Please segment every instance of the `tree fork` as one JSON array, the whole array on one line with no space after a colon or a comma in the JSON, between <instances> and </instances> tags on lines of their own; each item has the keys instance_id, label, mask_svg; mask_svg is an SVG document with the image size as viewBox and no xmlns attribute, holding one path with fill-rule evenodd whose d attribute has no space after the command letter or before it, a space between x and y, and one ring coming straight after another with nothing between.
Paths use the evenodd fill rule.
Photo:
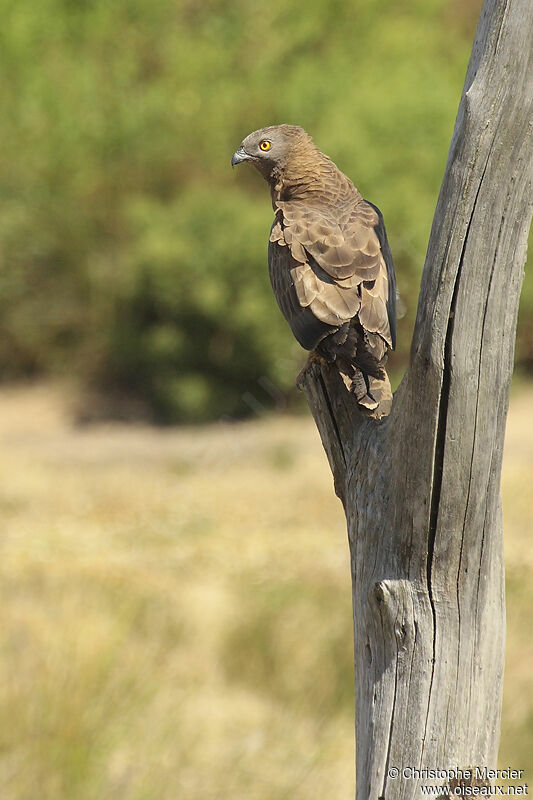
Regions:
<instances>
[{"instance_id":1,"label":"tree fork","mask_svg":"<svg viewBox=\"0 0 533 800\"><path fill-rule=\"evenodd\" d=\"M362 417L334 367L314 363L300 378L333 472L336 491L345 507L350 545L354 616L356 695L357 800L390 800L420 797L420 785L431 783L408 770L495 767L499 740L505 633L503 546L500 483L504 433L513 360L517 314L531 213L533 72L532 68L533 6L529 0L485 0L476 34L431 233L423 275L409 368L395 396L390 416L381 422Z\"/></svg>"}]
</instances>

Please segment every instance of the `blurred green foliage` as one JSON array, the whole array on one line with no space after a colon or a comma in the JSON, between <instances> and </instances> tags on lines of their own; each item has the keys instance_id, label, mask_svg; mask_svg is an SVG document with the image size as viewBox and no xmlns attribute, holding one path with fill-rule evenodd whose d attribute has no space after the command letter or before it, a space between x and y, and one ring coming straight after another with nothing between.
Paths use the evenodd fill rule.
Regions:
<instances>
[{"instance_id":1,"label":"blurred green foliage","mask_svg":"<svg viewBox=\"0 0 533 800\"><path fill-rule=\"evenodd\" d=\"M128 405L161 421L192 421L247 413L251 396L265 406L274 402L266 384L287 393L304 358L280 315L271 294L266 267L266 241L272 215L267 188L250 168L232 174L229 164L234 149L250 130L281 122L301 124L384 214L408 313L400 325L399 350L392 367L401 368L409 348L421 267L480 4L479 0L369 0L365 3L313 0L303 8L296 1L217 0L45 0L32 4L0 0L2 24L0 31L0 137L2 144L0 179L0 370L4 379L42 374L66 374L106 396L117 414ZM518 350L520 361L533 363L532 287L526 287Z\"/></svg>"}]
</instances>

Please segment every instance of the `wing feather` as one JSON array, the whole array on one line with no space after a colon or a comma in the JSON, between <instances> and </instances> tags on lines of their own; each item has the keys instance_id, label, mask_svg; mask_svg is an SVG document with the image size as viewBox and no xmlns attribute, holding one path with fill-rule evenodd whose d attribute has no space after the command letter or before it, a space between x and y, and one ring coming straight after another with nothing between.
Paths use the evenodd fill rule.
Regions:
<instances>
[{"instance_id":1,"label":"wing feather","mask_svg":"<svg viewBox=\"0 0 533 800\"><path fill-rule=\"evenodd\" d=\"M318 321L333 328L337 328L357 315L364 330L370 334L377 334L393 349L395 345L395 304L396 292L394 268L381 213L375 206L362 199L343 213L294 201L279 201L277 216L271 234L271 247L285 248L285 254L294 262L285 264L285 273L289 269L290 277L284 277L292 286L292 294L286 286L283 290L287 296L291 293L292 303L311 312ZM292 306L283 311L298 339L291 318L298 319L297 326L301 324L298 308ZM273 259L279 264L281 259L277 254Z\"/></svg>"},{"instance_id":2,"label":"wing feather","mask_svg":"<svg viewBox=\"0 0 533 800\"><path fill-rule=\"evenodd\" d=\"M310 290L308 286L299 286L299 297L295 285L295 269L302 266L292 256L288 247L275 240L269 243L268 261L270 278L275 297L282 313L289 324L295 337L302 347L308 350L314 350L324 337L336 329L321 320L311 309L307 300L302 293Z\"/></svg>"}]
</instances>

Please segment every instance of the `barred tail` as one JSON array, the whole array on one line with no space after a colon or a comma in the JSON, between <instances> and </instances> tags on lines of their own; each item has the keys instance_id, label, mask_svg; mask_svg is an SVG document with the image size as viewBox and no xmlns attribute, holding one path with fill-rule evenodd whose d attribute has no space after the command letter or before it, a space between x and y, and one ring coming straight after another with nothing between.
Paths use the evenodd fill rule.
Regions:
<instances>
[{"instance_id":1,"label":"barred tail","mask_svg":"<svg viewBox=\"0 0 533 800\"><path fill-rule=\"evenodd\" d=\"M388 347L379 335L364 331L356 320L352 320L322 340L316 350L330 362L334 362L348 390L355 395L361 412L367 416L380 419L390 413L392 402L392 394L389 380L385 369Z\"/></svg>"},{"instance_id":2,"label":"barred tail","mask_svg":"<svg viewBox=\"0 0 533 800\"><path fill-rule=\"evenodd\" d=\"M355 366L351 366L348 372L339 365L339 371L348 390L355 395L361 414L377 419L387 416L390 412L392 404L392 393L389 379L386 372L382 367L380 377L366 374Z\"/></svg>"}]
</instances>

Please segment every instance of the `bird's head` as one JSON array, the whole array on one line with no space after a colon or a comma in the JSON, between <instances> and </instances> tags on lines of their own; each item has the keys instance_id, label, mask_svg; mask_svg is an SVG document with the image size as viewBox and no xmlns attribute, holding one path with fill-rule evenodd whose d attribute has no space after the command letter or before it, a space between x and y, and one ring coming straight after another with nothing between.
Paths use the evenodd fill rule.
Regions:
<instances>
[{"instance_id":1,"label":"bird's head","mask_svg":"<svg viewBox=\"0 0 533 800\"><path fill-rule=\"evenodd\" d=\"M268 182L284 170L291 159L297 153L310 146L314 147L310 136L300 127L283 124L264 128L253 132L247 136L234 154L231 161L232 166L248 161L252 163Z\"/></svg>"}]
</instances>

